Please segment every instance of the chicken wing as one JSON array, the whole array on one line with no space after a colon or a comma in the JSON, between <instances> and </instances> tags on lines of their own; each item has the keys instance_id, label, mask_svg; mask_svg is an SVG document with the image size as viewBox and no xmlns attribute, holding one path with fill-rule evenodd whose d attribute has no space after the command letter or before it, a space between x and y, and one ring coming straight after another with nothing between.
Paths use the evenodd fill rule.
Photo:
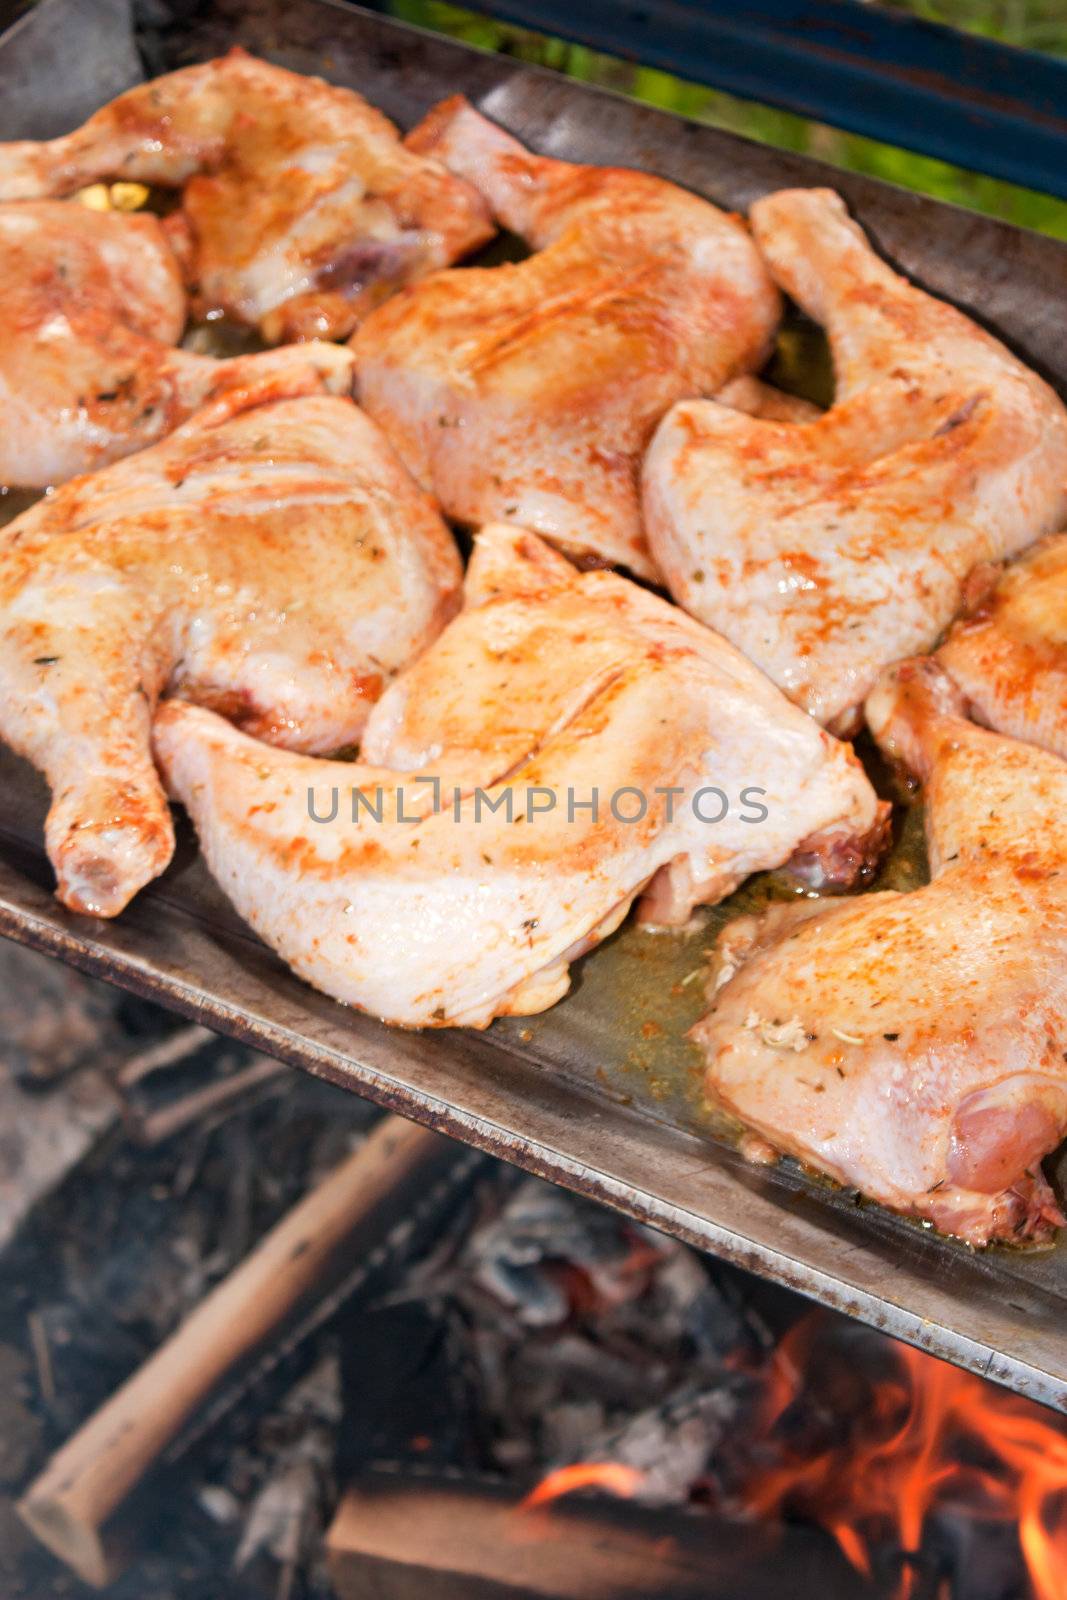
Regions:
<instances>
[{"instance_id":1,"label":"chicken wing","mask_svg":"<svg viewBox=\"0 0 1067 1600\"><path fill-rule=\"evenodd\" d=\"M957 623L937 655L966 696L975 720L1014 738L1036 743L1067 759L1067 533L1045 539L1004 572L965 619Z\"/></svg>"},{"instance_id":2,"label":"chicken wing","mask_svg":"<svg viewBox=\"0 0 1067 1600\"><path fill-rule=\"evenodd\" d=\"M351 388L351 356L331 345L316 343L224 361L172 348L184 328L186 304L177 264L159 223L154 216L97 211L61 200L0 205L0 485L41 489L104 465L159 440L210 397L251 388L321 389L323 380L340 392Z\"/></svg>"},{"instance_id":3,"label":"chicken wing","mask_svg":"<svg viewBox=\"0 0 1067 1600\"><path fill-rule=\"evenodd\" d=\"M487 209L475 190L432 158L405 149L393 125L353 91L281 69L233 48L225 57L180 70L130 90L67 136L43 143L22 142L0 146L0 200L66 195L99 177L130 178L154 185L184 186L180 210L168 223L188 265L200 311L221 310L260 329L265 338L343 337L369 307L410 278L448 264L493 235Z\"/></svg>"},{"instance_id":4,"label":"chicken wing","mask_svg":"<svg viewBox=\"0 0 1067 1600\"><path fill-rule=\"evenodd\" d=\"M111 916L167 864L174 847L170 816L149 750L152 711L164 688L217 707L270 742L298 750L331 751L359 738L369 707L394 672L432 637L458 603L461 569L451 535L374 426L349 400L319 394L256 404L238 394L205 410L160 444L94 475L73 480L0 531L0 736L43 771L53 792L45 839L63 903L76 910Z\"/></svg>"},{"instance_id":5,"label":"chicken wing","mask_svg":"<svg viewBox=\"0 0 1067 1600\"><path fill-rule=\"evenodd\" d=\"M246 920L307 980L340 999L403 1026L486 1025L495 1015L542 1011L567 992L569 962L613 931L642 890L655 921L684 920L694 905L719 899L752 871L798 858L803 871L856 872L880 842L884 811L849 748L818 729L732 648L662 600L607 571L580 574L532 534L498 525L482 532L468 573L465 610L381 699L369 719L359 763L323 762L264 748L211 713L179 702L165 703L155 720L155 750L171 790L189 809L211 869Z\"/></svg>"},{"instance_id":6,"label":"chicken wing","mask_svg":"<svg viewBox=\"0 0 1067 1600\"><path fill-rule=\"evenodd\" d=\"M651 552L679 603L732 640L796 701L828 726L849 732L880 670L896 659L931 648L959 608L965 576L977 562L1001 559L1060 526L1067 511L1067 413L1049 387L967 317L900 278L873 251L836 194L827 190L795 190L770 195L752 206L752 230L779 283L827 330L835 362L837 401L823 417L803 426L752 418L708 400L683 401L660 424L645 462L643 501Z\"/></svg>"},{"instance_id":7,"label":"chicken wing","mask_svg":"<svg viewBox=\"0 0 1067 1600\"><path fill-rule=\"evenodd\" d=\"M922 658L891 668L868 701L867 718L883 749L924 780L931 884L912 893L879 892L845 903L780 907L759 919L740 919L721 935L719 974L710 1012L693 1032L707 1052L709 1097L770 1143L836 1180L972 1243L1042 1237L1064 1221L1039 1165L1067 1131L1067 764L1045 752L976 727L964 716L962 696L938 664Z\"/></svg>"},{"instance_id":8,"label":"chicken wing","mask_svg":"<svg viewBox=\"0 0 1067 1600\"><path fill-rule=\"evenodd\" d=\"M636 485L640 456L658 419L680 396L712 393L730 378L761 365L780 315L779 297L743 225L705 200L646 173L568 163L536 156L458 97L438 107L408 139L409 146L438 156L482 191L500 222L526 240L536 253L521 263L441 273L408 290L368 318L354 338L361 404L386 427L412 472L436 494L448 515L474 526L497 519L530 527L565 548L654 577L641 526Z\"/></svg>"}]
</instances>

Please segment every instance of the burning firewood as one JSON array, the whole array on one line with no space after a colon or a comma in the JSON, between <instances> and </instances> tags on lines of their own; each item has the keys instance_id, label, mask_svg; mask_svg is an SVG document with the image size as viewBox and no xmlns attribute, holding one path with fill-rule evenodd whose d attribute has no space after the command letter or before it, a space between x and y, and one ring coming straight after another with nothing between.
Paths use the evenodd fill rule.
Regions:
<instances>
[{"instance_id":1,"label":"burning firewood","mask_svg":"<svg viewBox=\"0 0 1067 1600\"><path fill-rule=\"evenodd\" d=\"M20 1515L42 1542L89 1583L101 1586L111 1577L106 1524L170 1443L226 1378L281 1332L323 1282L343 1275L355 1257L370 1254L394 1225L465 1153L460 1146L396 1117L386 1117L357 1150L299 1202L230 1275L212 1291L163 1346L61 1448L19 1502Z\"/></svg>"},{"instance_id":2,"label":"burning firewood","mask_svg":"<svg viewBox=\"0 0 1067 1600\"><path fill-rule=\"evenodd\" d=\"M327 1537L328 1570L339 1600L455 1600L579 1600L707 1600L712 1594L745 1600L814 1593L822 1600L856 1600L874 1594L817 1531L794 1528L776 1529L706 1515L649 1509L610 1499L560 1501L545 1509L496 1484L380 1473L363 1476L346 1491Z\"/></svg>"}]
</instances>

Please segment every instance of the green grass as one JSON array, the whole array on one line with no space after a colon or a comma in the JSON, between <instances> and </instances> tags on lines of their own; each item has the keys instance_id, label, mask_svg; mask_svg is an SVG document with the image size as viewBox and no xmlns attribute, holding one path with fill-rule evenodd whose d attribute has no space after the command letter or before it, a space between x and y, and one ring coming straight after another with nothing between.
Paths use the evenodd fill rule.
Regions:
<instances>
[{"instance_id":1,"label":"green grass","mask_svg":"<svg viewBox=\"0 0 1067 1600\"><path fill-rule=\"evenodd\" d=\"M890 7L932 21L980 34L1019 47L1067 56L1067 17L1062 0L942 0L938 3L927 0L886 0Z\"/></svg>"},{"instance_id":2,"label":"green grass","mask_svg":"<svg viewBox=\"0 0 1067 1600\"><path fill-rule=\"evenodd\" d=\"M554 69L585 82L601 85L672 112L738 133L776 147L811 155L844 169L868 174L1067 240L1067 202L760 104L674 78L667 74L521 29L437 0L386 0L386 9L395 17L448 34L470 44ZM1067 55L1067 4L1059 0L909 0L895 8L1022 46Z\"/></svg>"}]
</instances>

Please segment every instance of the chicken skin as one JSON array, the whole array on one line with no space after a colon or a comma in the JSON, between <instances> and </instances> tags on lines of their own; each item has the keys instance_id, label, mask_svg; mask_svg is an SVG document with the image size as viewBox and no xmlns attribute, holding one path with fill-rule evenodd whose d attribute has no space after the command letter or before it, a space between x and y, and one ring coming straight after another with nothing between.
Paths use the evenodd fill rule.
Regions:
<instances>
[{"instance_id":1,"label":"chicken skin","mask_svg":"<svg viewBox=\"0 0 1067 1600\"><path fill-rule=\"evenodd\" d=\"M405 291L366 320L355 336L360 402L387 429L408 466L454 519L476 526L495 520L524 525L566 549L654 577L641 526L636 482L640 457L659 418L681 396L706 394L764 362L780 312L779 296L743 225L692 193L642 172L567 163L537 156L457 97L438 106L408 138L409 147L435 155L484 194L498 220L537 252L518 264L440 273Z\"/></svg>"},{"instance_id":2,"label":"chicken skin","mask_svg":"<svg viewBox=\"0 0 1067 1600\"><path fill-rule=\"evenodd\" d=\"M1014 738L1033 742L1067 759L1067 533L1040 542L1003 573L966 618L955 625L937 656L967 697L971 715L985 725Z\"/></svg>"},{"instance_id":3,"label":"chicken skin","mask_svg":"<svg viewBox=\"0 0 1067 1600\"><path fill-rule=\"evenodd\" d=\"M193 817L209 865L241 914L303 978L341 1000L404 1026L487 1025L495 1015L541 1012L567 992L569 963L614 930L642 891L655 921L683 921L694 905L723 897L750 872L798 858L803 871L856 872L880 836L884 812L851 752L801 715L733 649L654 595L607 571L580 574L532 534L498 525L482 532L468 573L465 610L383 697L370 716L358 764L324 762L266 748L207 711L171 700L157 714L154 748L171 790Z\"/></svg>"},{"instance_id":4,"label":"chicken skin","mask_svg":"<svg viewBox=\"0 0 1067 1600\"><path fill-rule=\"evenodd\" d=\"M0 485L40 489L97 468L160 440L207 399L228 392L283 385L295 393L302 384L345 391L351 388L351 357L328 344L317 343L223 361L173 348L184 328L186 304L177 264L159 222L154 216L97 211L61 200L0 205Z\"/></svg>"},{"instance_id":5,"label":"chicken skin","mask_svg":"<svg viewBox=\"0 0 1067 1600\"><path fill-rule=\"evenodd\" d=\"M878 892L844 903L778 907L762 918L739 919L720 936L721 963L711 1010L693 1033L706 1050L708 1095L774 1147L894 1208L974 1244L1044 1238L1064 1220L1039 1165L1067 1131L1067 764L1045 752L979 728L965 718L963 697L937 663L921 658L891 668L867 701L868 720L883 750L924 780L931 884L912 893Z\"/></svg>"},{"instance_id":6,"label":"chicken skin","mask_svg":"<svg viewBox=\"0 0 1067 1600\"><path fill-rule=\"evenodd\" d=\"M819 419L800 425L753 418L709 400L683 401L661 423L644 464L643 497L649 545L674 597L693 614L725 634L799 704L828 727L850 732L881 669L898 658L930 649L960 608L965 577L978 562L1000 560L1061 525L1067 510L1067 412L1047 385L965 316L902 279L877 256L832 190L792 190L769 195L751 208L752 231L778 282L827 331L835 363L837 402Z\"/></svg>"},{"instance_id":7,"label":"chicken skin","mask_svg":"<svg viewBox=\"0 0 1067 1600\"><path fill-rule=\"evenodd\" d=\"M405 281L448 264L493 235L487 209L475 190L432 158L404 149L394 125L353 91L270 65L236 48L224 57L169 74L126 92L69 135L43 143L19 142L0 146L0 199L12 200L67 195L98 178L134 179L152 185L183 187L181 208L167 223L187 265L200 313L218 310L258 328L267 340L346 336L366 310Z\"/></svg>"},{"instance_id":8,"label":"chicken skin","mask_svg":"<svg viewBox=\"0 0 1067 1600\"><path fill-rule=\"evenodd\" d=\"M45 837L61 900L71 909L110 917L167 865L174 847L170 813L149 752L152 710L164 689L217 707L265 740L297 750L330 752L358 738L372 703L395 671L430 640L458 604L462 569L450 533L371 423L350 400L321 394L269 400L232 396L198 414L162 444L61 488L0 531L0 736L44 773L53 793Z\"/></svg>"}]
</instances>

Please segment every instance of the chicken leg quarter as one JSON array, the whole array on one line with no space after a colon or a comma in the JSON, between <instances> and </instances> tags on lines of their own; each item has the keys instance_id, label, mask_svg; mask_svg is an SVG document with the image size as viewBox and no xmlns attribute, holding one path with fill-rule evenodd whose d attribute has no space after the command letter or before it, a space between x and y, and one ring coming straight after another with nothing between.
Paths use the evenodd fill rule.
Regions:
<instances>
[{"instance_id":1,"label":"chicken leg quarter","mask_svg":"<svg viewBox=\"0 0 1067 1600\"><path fill-rule=\"evenodd\" d=\"M522 263L441 273L412 287L369 317L355 337L360 402L389 432L406 463L452 518L476 526L496 519L530 527L563 548L654 576L641 526L637 489L640 456L661 415L681 396L713 393L729 379L758 367L767 355L779 315L779 297L744 227L707 201L654 176L635 171L572 164L534 155L458 97L435 109L406 143L439 158L483 192L497 218L537 252Z\"/></svg>"},{"instance_id":2,"label":"chicken leg quarter","mask_svg":"<svg viewBox=\"0 0 1067 1600\"><path fill-rule=\"evenodd\" d=\"M957 623L937 655L965 695L974 719L1007 735L1041 745L1067 760L1067 533L1040 542L1001 575L999 581L967 618Z\"/></svg>"},{"instance_id":3,"label":"chicken leg quarter","mask_svg":"<svg viewBox=\"0 0 1067 1600\"><path fill-rule=\"evenodd\" d=\"M156 717L155 748L170 787L192 816L210 867L243 916L304 978L342 1000L401 1025L486 1025L495 1015L542 1011L567 992L569 963L617 927L637 894L655 922L684 922L694 905L720 899L752 871L789 862L816 878L855 876L881 841L885 813L850 749L816 727L730 646L654 595L609 572L579 573L532 534L497 526L482 532L466 580L466 609L383 697L368 720L359 763L323 762L265 748L205 710L169 701Z\"/></svg>"},{"instance_id":4,"label":"chicken leg quarter","mask_svg":"<svg viewBox=\"0 0 1067 1600\"><path fill-rule=\"evenodd\" d=\"M964 578L977 562L1002 559L1059 526L1067 512L1067 412L1048 386L968 318L902 279L875 254L832 190L795 190L769 195L751 208L753 232L779 283L828 331L837 377L836 403L821 419L802 425L756 419L706 400L683 401L663 419L644 464L644 505L651 552L678 602L732 640L799 704L828 726L850 732L881 669L896 659L931 648L960 607Z\"/></svg>"},{"instance_id":5,"label":"chicken leg quarter","mask_svg":"<svg viewBox=\"0 0 1067 1600\"><path fill-rule=\"evenodd\" d=\"M437 161L405 150L393 125L355 92L257 60L236 47L224 57L177 71L129 90L67 136L48 141L0 144L0 200L65 196L98 178L126 178L183 189L181 208L167 223L187 265L200 313L217 308L260 329L266 339L344 336L368 308L405 281L451 262L493 235L486 207L474 190Z\"/></svg>"},{"instance_id":6,"label":"chicken leg quarter","mask_svg":"<svg viewBox=\"0 0 1067 1600\"><path fill-rule=\"evenodd\" d=\"M369 707L393 673L436 633L458 601L461 570L450 534L372 425L349 400L319 394L258 404L236 397L198 414L166 441L96 474L71 481L0 531L0 736L43 771L53 792L45 837L62 901L75 910L111 916L167 864L174 846L170 815L148 748L152 711L163 688L216 706L273 743L301 750L331 751L359 738Z\"/></svg>"},{"instance_id":7,"label":"chicken leg quarter","mask_svg":"<svg viewBox=\"0 0 1067 1600\"><path fill-rule=\"evenodd\" d=\"M1064 1220L1039 1165L1067 1133L1067 766L1048 753L977 728L964 717L962 697L939 665L922 658L893 667L868 701L868 718L882 748L924 780L932 883L912 893L879 892L845 903L778 907L762 918L737 920L720 937L721 966L710 1012L693 1032L706 1051L708 1094L774 1147L892 1207L977 1244L1043 1237Z\"/></svg>"},{"instance_id":8,"label":"chicken leg quarter","mask_svg":"<svg viewBox=\"0 0 1067 1600\"><path fill-rule=\"evenodd\" d=\"M178 265L155 216L94 211L71 201L27 201L0 207L0 485L42 489L104 465L162 439L205 400L224 391L281 385L294 393L301 382L320 389L320 374L339 392L351 388L351 357L322 342L223 361L173 348L185 325L186 302Z\"/></svg>"}]
</instances>

